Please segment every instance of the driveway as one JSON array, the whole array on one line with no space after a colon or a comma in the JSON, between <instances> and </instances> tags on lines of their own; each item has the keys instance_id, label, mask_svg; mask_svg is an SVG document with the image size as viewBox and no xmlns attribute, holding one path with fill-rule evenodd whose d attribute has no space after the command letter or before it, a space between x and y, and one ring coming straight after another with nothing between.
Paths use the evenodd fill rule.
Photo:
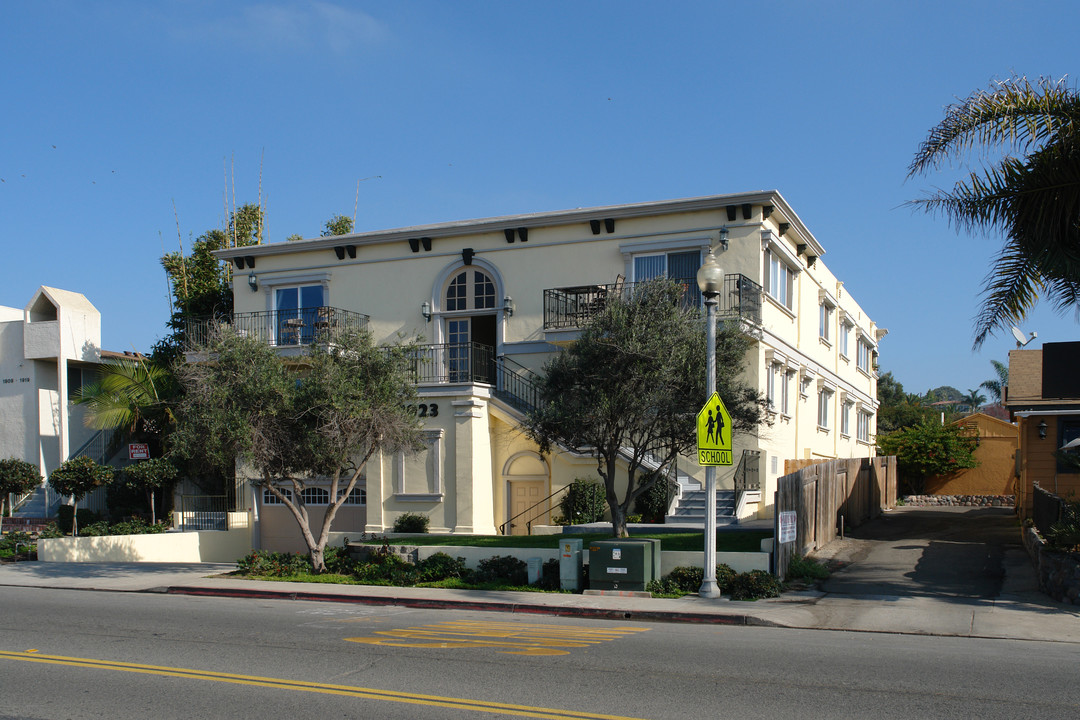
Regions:
<instances>
[{"instance_id":1,"label":"driveway","mask_svg":"<svg viewBox=\"0 0 1080 720\"><path fill-rule=\"evenodd\" d=\"M1011 508L923 507L903 506L891 511L851 532L847 538L822 549L818 557L836 560L841 566L821 587L826 593L853 596L889 596L990 599L1001 596L1007 575L1006 565L1014 569L1016 557L1027 558L1021 543L1018 520ZM1017 567L1014 572L1022 573L1023 567Z\"/></svg>"},{"instance_id":2,"label":"driveway","mask_svg":"<svg viewBox=\"0 0 1080 720\"><path fill-rule=\"evenodd\" d=\"M1017 519L1010 508L899 507L814 553L817 559L832 562L836 567L819 592L789 593L790 602L780 602L758 616L789 627L904 633L1080 642L1080 610L1057 602L1039 592L1035 572L1021 543Z\"/></svg>"}]
</instances>

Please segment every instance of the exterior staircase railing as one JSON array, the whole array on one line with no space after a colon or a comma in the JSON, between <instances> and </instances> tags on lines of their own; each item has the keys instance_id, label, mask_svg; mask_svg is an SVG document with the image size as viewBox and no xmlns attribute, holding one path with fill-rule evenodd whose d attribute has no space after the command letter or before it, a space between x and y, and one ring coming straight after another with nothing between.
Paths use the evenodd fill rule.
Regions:
<instances>
[{"instance_id":1,"label":"exterior staircase railing","mask_svg":"<svg viewBox=\"0 0 1080 720\"><path fill-rule=\"evenodd\" d=\"M736 495L736 508L744 493L750 491L760 491L760 461L761 451L744 449L738 465L734 474L734 487Z\"/></svg>"},{"instance_id":2,"label":"exterior staircase railing","mask_svg":"<svg viewBox=\"0 0 1080 720\"><path fill-rule=\"evenodd\" d=\"M530 377L531 371L527 368L505 356L499 356L495 362L496 378L495 395L516 409L526 414L536 409L541 404L539 387Z\"/></svg>"},{"instance_id":3,"label":"exterior staircase railing","mask_svg":"<svg viewBox=\"0 0 1080 720\"><path fill-rule=\"evenodd\" d=\"M544 513L532 513L539 507L547 503L555 497L566 493L570 486L564 486L564 487L541 500L509 519L498 527L498 531L500 535L507 535L509 530L514 526L514 521L529 514L529 518L526 522L527 530L527 534L531 535L531 529L532 521Z\"/></svg>"}]
</instances>

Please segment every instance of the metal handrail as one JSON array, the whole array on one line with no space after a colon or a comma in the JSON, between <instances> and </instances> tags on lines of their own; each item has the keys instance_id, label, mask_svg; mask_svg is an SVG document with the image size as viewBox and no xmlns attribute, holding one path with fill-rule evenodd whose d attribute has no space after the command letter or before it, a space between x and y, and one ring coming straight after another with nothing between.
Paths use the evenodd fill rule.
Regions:
<instances>
[{"instance_id":1,"label":"metal handrail","mask_svg":"<svg viewBox=\"0 0 1080 720\"><path fill-rule=\"evenodd\" d=\"M748 459L755 461L759 459L762 451L756 450L744 449L733 477L737 508L742 495L747 492L760 490L760 470L758 462L748 462Z\"/></svg>"},{"instance_id":2,"label":"metal handrail","mask_svg":"<svg viewBox=\"0 0 1080 720\"><path fill-rule=\"evenodd\" d=\"M417 384L476 383L494 384L496 377L496 365L493 348L485 344L468 342L469 343L447 343L419 345L412 349L409 357L413 377Z\"/></svg>"},{"instance_id":3,"label":"metal handrail","mask_svg":"<svg viewBox=\"0 0 1080 720\"><path fill-rule=\"evenodd\" d=\"M523 366L508 358L502 356L496 359L496 387L495 394L520 411L528 413L540 406L540 390L536 383L524 374L509 367L510 363L528 372L532 372Z\"/></svg>"},{"instance_id":4,"label":"metal handrail","mask_svg":"<svg viewBox=\"0 0 1080 720\"><path fill-rule=\"evenodd\" d=\"M564 493L571 487L567 485L514 516L499 526L499 535L506 535L508 529L512 526L513 521L527 514L541 505L549 501L556 496ZM527 522L528 534L531 535L531 519Z\"/></svg>"}]
</instances>

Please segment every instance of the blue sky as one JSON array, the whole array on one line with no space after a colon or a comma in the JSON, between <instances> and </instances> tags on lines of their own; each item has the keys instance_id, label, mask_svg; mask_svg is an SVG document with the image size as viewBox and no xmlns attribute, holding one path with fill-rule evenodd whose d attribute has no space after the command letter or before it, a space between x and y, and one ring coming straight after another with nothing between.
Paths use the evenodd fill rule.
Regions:
<instances>
[{"instance_id":1,"label":"blue sky","mask_svg":"<svg viewBox=\"0 0 1080 720\"><path fill-rule=\"evenodd\" d=\"M990 359L1004 360L1015 343L1007 332L973 353L971 329L982 282L1001 238L958 235L942 220L914 214L902 204L930 188L952 186L954 172L906 181L906 169L919 143L950 103L1013 73L1058 78L1073 72L1074 45L1058 27L1076 27L1080 5L1070 2L631 2L321 2L273 0L262 2L0 1L0 243L0 304L22 308L41 284L82 292L102 311L105 348L147 350L163 332L168 313L167 283L157 259L183 242L223 223L226 173L238 203L257 201L261 183L271 243L294 233L315 237L330 216L353 213L359 179L358 231L441 221L766 189L780 190L826 249L824 260L873 319L891 332L881 345L881 365L913 392L947 384L966 390L993 376ZM1042 307L1023 326L1046 341L1076 340L1078 318Z\"/></svg>"}]
</instances>

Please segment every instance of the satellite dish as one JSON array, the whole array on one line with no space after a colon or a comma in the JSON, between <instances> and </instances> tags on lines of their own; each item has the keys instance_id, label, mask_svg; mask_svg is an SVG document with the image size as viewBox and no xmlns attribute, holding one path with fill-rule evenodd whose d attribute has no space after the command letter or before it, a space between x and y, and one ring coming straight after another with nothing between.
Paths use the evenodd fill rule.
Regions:
<instances>
[{"instance_id":1,"label":"satellite dish","mask_svg":"<svg viewBox=\"0 0 1080 720\"><path fill-rule=\"evenodd\" d=\"M1017 342L1017 348L1021 348L1025 346L1037 337L1037 332L1032 332L1031 338L1029 338L1016 326L1012 326L1011 331L1013 336Z\"/></svg>"}]
</instances>

